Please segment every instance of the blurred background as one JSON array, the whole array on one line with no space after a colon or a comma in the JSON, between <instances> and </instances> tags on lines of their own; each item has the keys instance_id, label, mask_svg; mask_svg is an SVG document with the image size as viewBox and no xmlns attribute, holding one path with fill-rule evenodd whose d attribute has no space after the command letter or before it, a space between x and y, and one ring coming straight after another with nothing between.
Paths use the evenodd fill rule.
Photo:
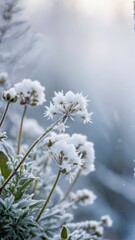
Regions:
<instances>
[{"instance_id":1,"label":"blurred background","mask_svg":"<svg viewBox=\"0 0 135 240\"><path fill-rule=\"evenodd\" d=\"M62 90L66 91L71 90L74 92L83 92L91 100L89 104L89 111L94 112L92 119L93 124L82 125L81 122L71 123L71 128L67 131L70 133L76 132L86 134L89 140L94 142L96 154L96 171L87 177L81 177L75 188L91 188L98 197L94 205L88 209L82 208L75 210L75 218L79 221L87 219L99 219L101 215L110 214L114 222L113 227L106 234L106 238L114 240L135 240L135 181L134 176L135 160L135 41L133 0L27 0L23 0L24 12L28 19L31 29L28 37L19 36L19 45L23 50L27 42L29 47L23 52L23 62L15 61L0 63L0 70L9 72L10 79L17 81L25 77L39 80L46 86L46 92L47 104L49 104L54 91ZM41 116L38 120L43 127L48 124L42 116L43 108L38 107L36 117ZM29 116L34 117L35 113L35 109L30 111ZM36 41L32 40L32 35L36 36ZM13 45L17 46L15 38ZM35 44L28 44L28 41L33 42ZM28 55L29 49L32 49Z\"/></svg>"}]
</instances>

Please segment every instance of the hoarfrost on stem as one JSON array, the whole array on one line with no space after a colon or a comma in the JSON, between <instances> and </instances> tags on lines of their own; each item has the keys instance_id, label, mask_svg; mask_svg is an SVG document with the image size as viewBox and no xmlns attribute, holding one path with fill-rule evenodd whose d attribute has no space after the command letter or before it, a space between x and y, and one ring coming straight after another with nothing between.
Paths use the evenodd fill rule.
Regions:
<instances>
[{"instance_id":1,"label":"hoarfrost on stem","mask_svg":"<svg viewBox=\"0 0 135 240\"><path fill-rule=\"evenodd\" d=\"M69 197L64 193L58 184L61 174L63 174L68 177L69 181L73 180L72 185L77 176L81 175L86 175L94 170L95 152L93 143L87 140L87 137L81 134L74 134L70 135L66 133L56 134L54 130L65 131L67 127L65 124L68 117L72 119L76 116L83 118L84 122L90 121L90 116L87 110L87 99L82 94L69 92L64 95L63 92L56 93L52 103L50 103L51 108L47 107L46 115L51 119L56 114L63 115L45 130L39 126L35 119L25 119L25 112L27 105L41 105L45 100L44 87L37 81L33 81L30 79L25 79L8 90L3 92L3 97L7 102L7 106L1 120L1 126L5 119L6 114L8 111L9 103L19 101L20 105L24 105L24 110L21 121L21 133L19 139L21 147L21 155L20 151L15 154L14 144L11 139L8 145L6 143L6 133L1 131L0 134L0 147L1 151L0 158L0 169L1 173L0 180L0 200L1 204L0 211L2 218L0 218L0 232L3 238L9 236L13 239L24 239L29 239L33 240L40 239L63 239L66 233L66 239L76 240L93 239L99 239L103 234L104 227L112 227L112 220L108 215L102 216L99 221L87 221L76 223L72 222L73 216L70 211L79 204L85 206L89 204L93 204L96 197L94 193L90 190L86 189L79 190L74 193L69 191ZM31 146L26 145L26 140L21 146L21 137L24 136L28 139L40 134ZM49 203L56 188L59 199L57 204ZM54 159L59 169L55 182L54 180L55 176L53 172L53 168L54 164L50 164ZM36 128L33 134L29 134L29 128ZM62 202L61 197L65 195L66 196ZM17 124L16 129L12 132L17 133Z\"/></svg>"}]
</instances>

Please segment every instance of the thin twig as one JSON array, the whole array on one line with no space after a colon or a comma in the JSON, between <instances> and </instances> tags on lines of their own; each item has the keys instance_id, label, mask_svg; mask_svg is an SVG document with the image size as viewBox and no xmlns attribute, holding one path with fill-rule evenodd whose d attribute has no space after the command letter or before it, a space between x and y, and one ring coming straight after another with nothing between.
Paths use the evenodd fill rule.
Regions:
<instances>
[{"instance_id":1,"label":"thin twig","mask_svg":"<svg viewBox=\"0 0 135 240\"><path fill-rule=\"evenodd\" d=\"M17 155L19 155L20 151L21 139L22 135L23 123L27 108L27 105L25 105L21 120L21 122L19 132L18 138L17 151Z\"/></svg>"},{"instance_id":2,"label":"thin twig","mask_svg":"<svg viewBox=\"0 0 135 240\"><path fill-rule=\"evenodd\" d=\"M41 217L41 216L46 208L52 195L59 180L61 174L61 170L60 169L57 175L56 179L52 188L43 206L41 210L36 219L36 222L38 222Z\"/></svg>"},{"instance_id":3,"label":"thin twig","mask_svg":"<svg viewBox=\"0 0 135 240\"><path fill-rule=\"evenodd\" d=\"M1 127L5 119L9 106L10 102L8 101L4 110L0 123L0 127Z\"/></svg>"}]
</instances>

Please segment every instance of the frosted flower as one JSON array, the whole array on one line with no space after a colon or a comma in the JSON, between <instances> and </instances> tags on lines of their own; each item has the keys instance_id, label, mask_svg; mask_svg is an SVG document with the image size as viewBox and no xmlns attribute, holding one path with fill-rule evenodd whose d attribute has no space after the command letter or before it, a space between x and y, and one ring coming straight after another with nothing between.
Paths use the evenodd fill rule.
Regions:
<instances>
[{"instance_id":1,"label":"frosted flower","mask_svg":"<svg viewBox=\"0 0 135 240\"><path fill-rule=\"evenodd\" d=\"M11 88L8 90L3 92L2 95L3 99L8 102L12 102L13 103L17 101L18 95L17 97L17 93L15 89L16 88Z\"/></svg>"},{"instance_id":2,"label":"frosted flower","mask_svg":"<svg viewBox=\"0 0 135 240\"><path fill-rule=\"evenodd\" d=\"M70 128L67 126L62 122L60 124L59 122L57 126L56 124L55 130L56 128L61 134L61 132L65 132L67 128Z\"/></svg>"},{"instance_id":3,"label":"frosted flower","mask_svg":"<svg viewBox=\"0 0 135 240\"><path fill-rule=\"evenodd\" d=\"M109 215L106 215L101 217L101 222L104 226L109 227L111 227L113 223L113 222Z\"/></svg>"},{"instance_id":4,"label":"frosted flower","mask_svg":"<svg viewBox=\"0 0 135 240\"><path fill-rule=\"evenodd\" d=\"M55 160L60 169L61 169L62 173L68 176L70 181L73 177L77 170L79 170L82 164L82 160L79 156L73 144L69 143L68 144L64 138L64 135L66 135L68 139L68 135L65 134L60 134L61 138L61 139L56 138L57 135L53 134L52 135L52 136L44 140L44 142L45 146L49 149L48 152L49 154L47 155L51 156L51 158Z\"/></svg>"},{"instance_id":5,"label":"frosted flower","mask_svg":"<svg viewBox=\"0 0 135 240\"><path fill-rule=\"evenodd\" d=\"M95 169L94 160L95 162L95 155L94 144L91 142L86 142L84 146L81 146L79 150L82 154L82 158L84 159L84 162L81 169L81 173L82 175L86 175L89 174L89 173L94 171Z\"/></svg>"},{"instance_id":6,"label":"frosted flower","mask_svg":"<svg viewBox=\"0 0 135 240\"><path fill-rule=\"evenodd\" d=\"M80 115L80 117L84 120L84 124L90 122L92 123L92 118L93 112L89 113L88 114L87 110L83 111Z\"/></svg>"},{"instance_id":7,"label":"frosted flower","mask_svg":"<svg viewBox=\"0 0 135 240\"><path fill-rule=\"evenodd\" d=\"M68 134L57 134L53 132L52 132L49 137L45 138L44 143L44 145L48 148L52 147L52 145L58 141L63 140L68 144L72 144L76 150L76 152L81 159L82 159L81 172L82 175L86 175L95 170L95 164L94 166L95 157L94 144L91 142L87 141L87 137L83 135L79 134L74 134L71 136Z\"/></svg>"},{"instance_id":8,"label":"frosted flower","mask_svg":"<svg viewBox=\"0 0 135 240\"><path fill-rule=\"evenodd\" d=\"M91 204L93 204L95 199L96 199L96 198L95 194L91 191L87 189L83 189L81 190L77 190L76 193L73 193L73 191L70 195L71 200L75 202L80 204L81 205L85 206Z\"/></svg>"},{"instance_id":9,"label":"frosted flower","mask_svg":"<svg viewBox=\"0 0 135 240\"><path fill-rule=\"evenodd\" d=\"M3 86L8 83L8 74L5 72L1 72L0 75L0 86Z\"/></svg>"},{"instance_id":10,"label":"frosted flower","mask_svg":"<svg viewBox=\"0 0 135 240\"><path fill-rule=\"evenodd\" d=\"M42 86L41 85L39 81L33 81L30 79L24 79L22 82L15 84L15 88L19 96L20 100L20 104L23 105L28 104L32 106L42 105L45 100L45 96L44 92L45 88Z\"/></svg>"},{"instance_id":11,"label":"frosted flower","mask_svg":"<svg viewBox=\"0 0 135 240\"><path fill-rule=\"evenodd\" d=\"M87 108L87 102L88 102L87 98L82 95L82 93L80 93L74 94L74 93L70 91L68 92L64 95L62 90L62 92L54 93L55 96L53 98L51 103L50 101L50 106L46 108L45 116L47 116L50 120L50 118L53 119L54 115L64 115L73 119L73 117L77 115L78 116L83 119L84 123L92 121L91 120L91 114L88 113Z\"/></svg>"},{"instance_id":12,"label":"frosted flower","mask_svg":"<svg viewBox=\"0 0 135 240\"><path fill-rule=\"evenodd\" d=\"M103 236L103 234L104 230L102 226L97 226L94 234L96 234L94 235L101 237L99 236Z\"/></svg>"},{"instance_id":13,"label":"frosted flower","mask_svg":"<svg viewBox=\"0 0 135 240\"><path fill-rule=\"evenodd\" d=\"M86 175L95 170L95 166L94 163L95 159L95 155L94 144L92 142L88 141L87 140L86 136L79 134L73 134L71 137L71 144L72 142L75 146L81 157L84 161L83 160L83 164L81 168L81 173L82 175Z\"/></svg>"},{"instance_id":14,"label":"frosted flower","mask_svg":"<svg viewBox=\"0 0 135 240\"><path fill-rule=\"evenodd\" d=\"M70 223L66 225L69 229L82 229L89 233L93 234L91 235L102 236L103 234L103 230L104 230L103 226L101 226L100 222L92 220L93 221L86 221L75 223Z\"/></svg>"},{"instance_id":15,"label":"frosted flower","mask_svg":"<svg viewBox=\"0 0 135 240\"><path fill-rule=\"evenodd\" d=\"M63 140L67 142L68 144L70 141L70 135L69 134L65 134L61 133L62 134L56 134L55 132L51 132L50 136L46 137L43 142L44 145L48 147L47 148L51 147L54 143L60 140Z\"/></svg>"},{"instance_id":16,"label":"frosted flower","mask_svg":"<svg viewBox=\"0 0 135 240\"><path fill-rule=\"evenodd\" d=\"M81 145L82 146L83 146L87 140L87 137L86 136L81 134L75 134L77 133L73 134L71 137L71 140L70 140L74 145L77 149L79 149Z\"/></svg>"},{"instance_id":17,"label":"frosted flower","mask_svg":"<svg viewBox=\"0 0 135 240\"><path fill-rule=\"evenodd\" d=\"M52 152L54 156L58 160L56 160L58 164L64 173L67 173L72 170L73 166L72 165L76 166L80 166L82 163L81 159L79 157L73 144L67 144L66 141L62 140L57 141L59 142L54 143L51 149Z\"/></svg>"}]
</instances>

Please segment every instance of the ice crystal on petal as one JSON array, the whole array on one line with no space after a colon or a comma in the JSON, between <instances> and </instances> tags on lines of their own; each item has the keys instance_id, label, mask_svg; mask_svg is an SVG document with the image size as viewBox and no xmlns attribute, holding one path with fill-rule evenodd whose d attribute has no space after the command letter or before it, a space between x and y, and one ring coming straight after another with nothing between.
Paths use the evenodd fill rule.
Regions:
<instances>
[{"instance_id":1,"label":"ice crystal on petal","mask_svg":"<svg viewBox=\"0 0 135 240\"><path fill-rule=\"evenodd\" d=\"M56 109L54 105L51 103L50 102L50 107L47 107L46 105L46 109L45 116L49 117L47 118L49 119L53 119L54 115L58 114L56 113Z\"/></svg>"},{"instance_id":2,"label":"ice crystal on petal","mask_svg":"<svg viewBox=\"0 0 135 240\"><path fill-rule=\"evenodd\" d=\"M82 175L86 175L90 173L91 172L95 171L95 167L94 163L95 159L95 155L94 144L91 142L86 142L83 146L79 147L81 148L79 149L82 154L82 158L84 159L84 163L81 169L81 173Z\"/></svg>"},{"instance_id":3,"label":"ice crystal on petal","mask_svg":"<svg viewBox=\"0 0 135 240\"><path fill-rule=\"evenodd\" d=\"M44 140L44 145L47 152L48 150L48 156L52 156L50 157L55 160L60 169L61 169L62 173L68 176L70 181L74 176L76 173L76 171L80 169L83 163L83 161L79 155L74 145L70 141L70 136L67 134L60 134L52 133L51 135Z\"/></svg>"},{"instance_id":4,"label":"ice crystal on petal","mask_svg":"<svg viewBox=\"0 0 135 240\"><path fill-rule=\"evenodd\" d=\"M91 121L91 113L88 113L87 108L87 101L88 103L87 97L84 97L82 93L79 93L75 94L71 91L67 92L64 96L63 91L57 93L55 92L49 107L46 107L45 117L46 116L52 119L54 115L58 115L59 114L64 115L73 119L73 117L77 115L83 119L84 123Z\"/></svg>"},{"instance_id":5,"label":"ice crystal on petal","mask_svg":"<svg viewBox=\"0 0 135 240\"><path fill-rule=\"evenodd\" d=\"M54 128L57 129L61 134L61 132L65 132L67 128L68 128L70 127L66 125L62 122L63 123L58 123L58 125Z\"/></svg>"},{"instance_id":6,"label":"ice crystal on petal","mask_svg":"<svg viewBox=\"0 0 135 240\"><path fill-rule=\"evenodd\" d=\"M67 144L65 140L59 140L52 145L51 149L52 155L56 161L58 165L62 171L62 173L66 174L67 175L75 171L81 167L82 163L82 159L79 157L73 144Z\"/></svg>"},{"instance_id":7,"label":"ice crystal on petal","mask_svg":"<svg viewBox=\"0 0 135 240\"><path fill-rule=\"evenodd\" d=\"M51 151L55 150L52 148L53 144L63 140L66 143L70 145L74 146L74 150L76 150L76 155L77 153L78 157L82 159L81 169L81 173L82 175L86 175L95 170L95 166L94 164L95 158L95 154L94 145L92 142L88 141L87 140L86 136L79 134L74 134L70 136L69 134L57 134L53 132L52 132L49 137L47 137L44 141L44 145L48 147L46 148L51 148ZM54 146L56 147L57 145L59 149L59 144L58 144ZM53 155L53 152L52 153Z\"/></svg>"},{"instance_id":8,"label":"ice crystal on petal","mask_svg":"<svg viewBox=\"0 0 135 240\"><path fill-rule=\"evenodd\" d=\"M83 164L81 168L81 173L82 175L86 175L95 170L95 166L94 163L95 159L95 155L94 144L92 142L88 141L87 140L86 136L79 134L73 134L71 137L71 141L75 146L79 153L81 157L84 161L83 160Z\"/></svg>"},{"instance_id":9,"label":"ice crystal on petal","mask_svg":"<svg viewBox=\"0 0 135 240\"><path fill-rule=\"evenodd\" d=\"M22 82L15 84L15 88L19 96L20 100L20 104L24 105L27 104L32 105L30 106L42 105L45 100L45 93L44 95L45 88L42 86L41 85L39 81L33 81L30 79L24 79Z\"/></svg>"}]
</instances>

